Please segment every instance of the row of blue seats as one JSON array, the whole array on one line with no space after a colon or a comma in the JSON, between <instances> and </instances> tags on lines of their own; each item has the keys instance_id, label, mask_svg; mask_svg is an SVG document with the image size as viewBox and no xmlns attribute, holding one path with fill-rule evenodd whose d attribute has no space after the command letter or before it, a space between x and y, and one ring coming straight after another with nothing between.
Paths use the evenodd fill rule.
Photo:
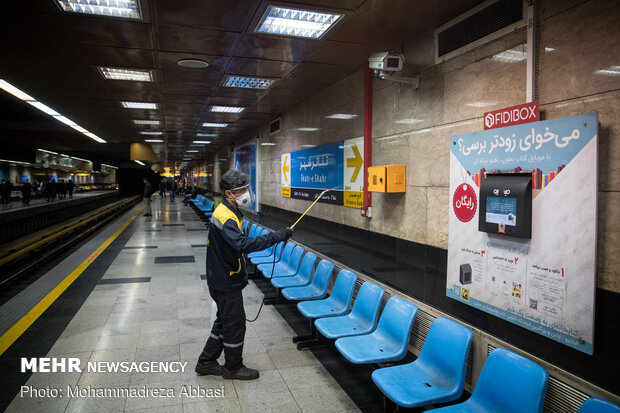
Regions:
<instances>
[{"instance_id":1,"label":"row of blue seats","mask_svg":"<svg viewBox=\"0 0 620 413\"><path fill-rule=\"evenodd\" d=\"M247 256L256 267L287 300L296 301L299 312L313 322L313 327L325 338L335 340L335 346L346 359L356 364L397 362L405 357L413 324L418 308L413 304L399 297L390 297L379 318L379 311L385 290L373 282L363 282L351 307L357 275L345 268L338 273L330 295L325 299L335 264L327 260L320 260L315 269L317 255L292 242L287 242ZM439 317L432 323L419 357L411 363L377 369L372 374L372 379L385 396L400 406L410 408L452 402L460 398L463 392L468 357L473 335L470 329L450 319ZM542 412L548 378L547 371L529 359L503 348L498 348L491 353L486 361L473 393L466 402L433 410L443 412ZM620 413L616 406L604 400L593 398L582 406L581 412L602 411L602 404L612 409L604 411ZM246 221L244 226L250 237L266 234L268 230Z\"/></svg>"},{"instance_id":2,"label":"row of blue seats","mask_svg":"<svg viewBox=\"0 0 620 413\"><path fill-rule=\"evenodd\" d=\"M210 219L213 213L214 207L214 201L202 195L197 195L195 199L190 199L191 204L194 207L201 217L208 219Z\"/></svg>"}]
</instances>

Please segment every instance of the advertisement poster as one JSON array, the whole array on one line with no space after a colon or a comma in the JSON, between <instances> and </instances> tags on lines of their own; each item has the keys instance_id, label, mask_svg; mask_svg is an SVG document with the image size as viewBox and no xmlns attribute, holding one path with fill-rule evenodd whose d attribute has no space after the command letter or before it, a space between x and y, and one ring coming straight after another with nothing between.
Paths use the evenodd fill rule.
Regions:
<instances>
[{"instance_id":1,"label":"advertisement poster","mask_svg":"<svg viewBox=\"0 0 620 413\"><path fill-rule=\"evenodd\" d=\"M448 260L446 292L447 296L588 354L592 354L594 331L594 301L596 285L597 137L598 118L596 113L582 115L451 136L450 187L451 199L449 225ZM486 198L486 211L480 212L479 187L490 173L532 173L532 207L531 240L478 231L480 214L486 222L507 226L523 225L517 219L517 204L509 198Z\"/></svg>"},{"instance_id":2,"label":"advertisement poster","mask_svg":"<svg viewBox=\"0 0 620 413\"><path fill-rule=\"evenodd\" d=\"M252 193L252 202L249 209L259 213L260 200L258 198L260 192L257 186L258 183L257 178L257 143L255 138L248 143L238 147L235 147L234 152L234 163L235 169L244 173L250 177L250 186Z\"/></svg>"}]
</instances>

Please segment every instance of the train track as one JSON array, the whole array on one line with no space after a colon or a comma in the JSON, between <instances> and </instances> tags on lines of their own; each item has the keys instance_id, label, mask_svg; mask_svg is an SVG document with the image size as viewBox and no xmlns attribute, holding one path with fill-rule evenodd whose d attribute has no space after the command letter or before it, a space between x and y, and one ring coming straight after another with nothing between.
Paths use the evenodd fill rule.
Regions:
<instances>
[{"instance_id":1,"label":"train track","mask_svg":"<svg viewBox=\"0 0 620 413\"><path fill-rule=\"evenodd\" d=\"M46 230L40 230L38 234L25 237L0 247L0 289L3 293L1 301L5 301L7 296L12 296L11 288L7 288L24 278L29 278L24 281L28 284L41 275L41 269L46 268L48 263L83 241L105 226L114 219L133 206L141 199L140 195L129 198L123 199L81 215L73 220Z\"/></svg>"}]
</instances>

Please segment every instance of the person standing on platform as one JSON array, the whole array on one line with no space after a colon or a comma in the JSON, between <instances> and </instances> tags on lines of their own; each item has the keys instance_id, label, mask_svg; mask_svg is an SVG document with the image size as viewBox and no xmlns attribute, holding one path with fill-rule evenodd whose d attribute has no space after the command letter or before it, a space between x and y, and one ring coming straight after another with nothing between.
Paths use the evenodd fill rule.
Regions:
<instances>
[{"instance_id":1,"label":"person standing on platform","mask_svg":"<svg viewBox=\"0 0 620 413\"><path fill-rule=\"evenodd\" d=\"M161 179L159 187L160 191L160 195L162 199L165 199L166 197L166 183L163 179L162 181Z\"/></svg>"},{"instance_id":2,"label":"person standing on platform","mask_svg":"<svg viewBox=\"0 0 620 413\"><path fill-rule=\"evenodd\" d=\"M71 199L74 191L74 187L75 187L74 183L72 179L69 179L67 182L67 186L68 194Z\"/></svg>"},{"instance_id":3,"label":"person standing on platform","mask_svg":"<svg viewBox=\"0 0 620 413\"><path fill-rule=\"evenodd\" d=\"M56 192L56 183L53 179L49 181L48 182L46 186L48 195L47 197L47 201L53 201L55 200Z\"/></svg>"},{"instance_id":4,"label":"person standing on platform","mask_svg":"<svg viewBox=\"0 0 620 413\"><path fill-rule=\"evenodd\" d=\"M0 185L0 192L1 204L3 205L8 204L8 200L7 200L5 195L6 193L7 181L6 179L2 179L2 181Z\"/></svg>"},{"instance_id":5,"label":"person standing on platform","mask_svg":"<svg viewBox=\"0 0 620 413\"><path fill-rule=\"evenodd\" d=\"M250 206L252 197L249 191L249 181L247 176L236 170L230 170L221 177L220 186L225 198L215 210L211 219L211 225L208 233L206 267L209 292L217 307L216 317L210 334L194 370L200 375L221 375L224 379L253 380L259 377L259 371L244 366L242 356L246 326L246 318L243 301L242 290L248 283L245 254L264 249L278 242L287 240L294 234L292 229L283 230L252 238L248 237L244 232L243 215L238 209ZM221 367L217 361L223 350L225 357L225 364Z\"/></svg>"},{"instance_id":6,"label":"person standing on platform","mask_svg":"<svg viewBox=\"0 0 620 413\"><path fill-rule=\"evenodd\" d=\"M60 179L58 183L56 184L56 188L59 198L60 199L64 200L66 197L66 185L64 179Z\"/></svg>"},{"instance_id":7,"label":"person standing on platform","mask_svg":"<svg viewBox=\"0 0 620 413\"><path fill-rule=\"evenodd\" d=\"M22 192L22 200L23 206L28 206L30 201L32 189L32 185L30 184L28 179L26 179L22 186L21 190Z\"/></svg>"},{"instance_id":8,"label":"person standing on platform","mask_svg":"<svg viewBox=\"0 0 620 413\"><path fill-rule=\"evenodd\" d=\"M143 181L145 185L143 194L144 202L145 212L143 216L152 216L151 205L151 197L153 193L152 185L151 184L148 179L148 178L145 177Z\"/></svg>"},{"instance_id":9,"label":"person standing on platform","mask_svg":"<svg viewBox=\"0 0 620 413\"><path fill-rule=\"evenodd\" d=\"M176 192L178 189L178 185L176 180L173 180L171 183L170 194L171 202L173 203L175 199Z\"/></svg>"}]
</instances>

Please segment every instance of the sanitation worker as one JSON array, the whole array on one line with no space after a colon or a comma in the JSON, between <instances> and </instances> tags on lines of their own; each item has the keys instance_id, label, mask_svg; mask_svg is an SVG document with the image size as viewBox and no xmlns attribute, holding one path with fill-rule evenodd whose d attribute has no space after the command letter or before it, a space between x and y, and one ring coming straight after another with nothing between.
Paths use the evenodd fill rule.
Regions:
<instances>
[{"instance_id":1,"label":"sanitation worker","mask_svg":"<svg viewBox=\"0 0 620 413\"><path fill-rule=\"evenodd\" d=\"M279 242L289 239L293 234L293 229L287 229L251 238L244 233L243 216L239 209L247 209L252 203L248 177L239 171L229 170L220 179L220 189L226 197L213 213L207 243L206 269L209 292L217 307L217 314L210 334L194 370L200 375L221 375L224 379L253 380L259 377L259 371L244 366L242 356L246 326L246 318L243 301L242 290L248 284L245 254L267 248ZM225 357L225 364L221 367L217 361L223 350Z\"/></svg>"}]
</instances>

